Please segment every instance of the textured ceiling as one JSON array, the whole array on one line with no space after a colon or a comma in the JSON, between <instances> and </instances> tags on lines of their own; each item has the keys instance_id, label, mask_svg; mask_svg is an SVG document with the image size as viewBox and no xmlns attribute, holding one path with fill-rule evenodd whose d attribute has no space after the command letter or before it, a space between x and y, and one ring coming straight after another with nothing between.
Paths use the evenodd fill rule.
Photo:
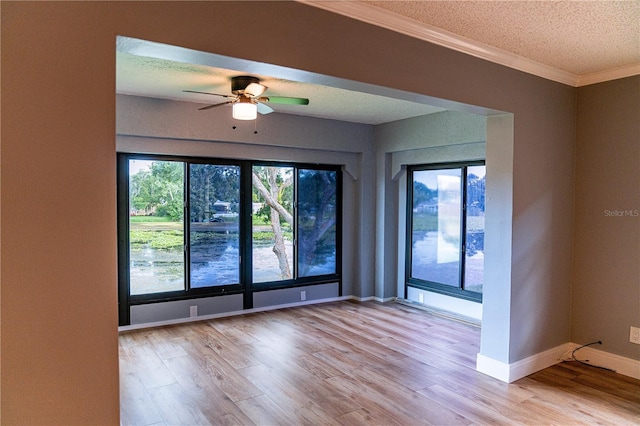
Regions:
<instances>
[{"instance_id":1,"label":"textured ceiling","mask_svg":"<svg viewBox=\"0 0 640 426\"><path fill-rule=\"evenodd\" d=\"M192 102L206 105L227 102L227 98L182 92L185 90L192 90L227 95L231 95L230 77L249 74L260 79L262 84L269 87L263 96L287 96L309 98L310 102L308 106L294 105L268 104L275 112L375 125L438 112L445 109L432 105L358 91L349 90L318 84L303 83L253 71L249 73L242 68L231 69L191 63L187 63L118 51L116 55L116 93ZM194 105L194 114L207 114L207 111L197 111L202 105ZM229 111L231 115L231 107L225 106Z\"/></svg>"},{"instance_id":2,"label":"textured ceiling","mask_svg":"<svg viewBox=\"0 0 640 426\"><path fill-rule=\"evenodd\" d=\"M640 63L640 1L636 0L620 1L365 1L361 2L484 44L490 45L576 75L583 75Z\"/></svg>"}]
</instances>

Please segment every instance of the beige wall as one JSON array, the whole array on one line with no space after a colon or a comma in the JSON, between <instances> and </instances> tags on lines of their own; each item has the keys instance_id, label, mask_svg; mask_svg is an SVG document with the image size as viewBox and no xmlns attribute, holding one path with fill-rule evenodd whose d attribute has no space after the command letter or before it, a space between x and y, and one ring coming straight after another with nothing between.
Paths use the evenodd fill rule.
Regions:
<instances>
[{"instance_id":1,"label":"beige wall","mask_svg":"<svg viewBox=\"0 0 640 426\"><path fill-rule=\"evenodd\" d=\"M2 424L118 424L117 304L115 286L115 221L114 116L113 40L103 26L93 24L101 19L98 11L84 18L80 7L63 8L58 5L9 4L2 2L2 11L2 283Z\"/></svg>"},{"instance_id":2,"label":"beige wall","mask_svg":"<svg viewBox=\"0 0 640 426\"><path fill-rule=\"evenodd\" d=\"M291 67L514 113L515 118L513 156L513 251L511 292L503 302L511 336L484 349L487 355L503 362L513 362L569 340L569 322L573 204L573 157L575 134L575 89L293 2L41 2L2 2L2 144L1 148L2 244L2 424L117 424L119 418L116 298L115 141L115 36L122 35ZM383 232L384 226L367 215L367 225ZM358 261L374 262L369 250ZM375 197L374 189L363 188L364 197ZM252 31L237 32L238 20Z\"/></svg>"}]
</instances>

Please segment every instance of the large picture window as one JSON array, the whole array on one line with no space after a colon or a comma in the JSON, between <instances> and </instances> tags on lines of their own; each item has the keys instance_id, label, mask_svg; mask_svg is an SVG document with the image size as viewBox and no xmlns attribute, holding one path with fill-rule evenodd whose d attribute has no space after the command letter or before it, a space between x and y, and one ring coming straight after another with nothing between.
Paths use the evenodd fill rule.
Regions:
<instances>
[{"instance_id":1,"label":"large picture window","mask_svg":"<svg viewBox=\"0 0 640 426\"><path fill-rule=\"evenodd\" d=\"M247 161L235 161L128 154L119 154L118 167L119 291L121 325L128 325L128 310L131 305L243 292L246 308L251 308L251 292L302 285L340 281L340 204L341 172L337 166L309 166L294 164L264 164Z\"/></svg>"},{"instance_id":2,"label":"large picture window","mask_svg":"<svg viewBox=\"0 0 640 426\"><path fill-rule=\"evenodd\" d=\"M407 285L473 300L481 300L482 295L484 263L484 247L485 165L480 163L429 166L417 166L409 169L407 235L407 249L406 278Z\"/></svg>"}]
</instances>

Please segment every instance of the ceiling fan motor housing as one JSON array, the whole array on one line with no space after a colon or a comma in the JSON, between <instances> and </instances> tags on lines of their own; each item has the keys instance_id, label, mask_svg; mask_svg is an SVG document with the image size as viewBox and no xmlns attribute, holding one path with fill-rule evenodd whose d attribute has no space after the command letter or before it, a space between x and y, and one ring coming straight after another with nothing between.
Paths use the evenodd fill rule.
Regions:
<instances>
[{"instance_id":1,"label":"ceiling fan motor housing","mask_svg":"<svg viewBox=\"0 0 640 426\"><path fill-rule=\"evenodd\" d=\"M245 90L249 84L254 83L259 84L259 79L255 77L249 76L236 76L231 79L231 90L233 94L238 95L243 94Z\"/></svg>"}]
</instances>

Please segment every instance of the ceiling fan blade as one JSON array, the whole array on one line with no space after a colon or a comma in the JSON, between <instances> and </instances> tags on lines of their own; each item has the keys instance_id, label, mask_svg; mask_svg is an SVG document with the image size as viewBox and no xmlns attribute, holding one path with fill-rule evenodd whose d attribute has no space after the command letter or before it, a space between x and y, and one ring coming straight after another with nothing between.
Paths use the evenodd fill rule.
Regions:
<instances>
[{"instance_id":1,"label":"ceiling fan blade","mask_svg":"<svg viewBox=\"0 0 640 426\"><path fill-rule=\"evenodd\" d=\"M217 96L228 98L235 98L235 96L220 94L206 92L189 90L183 90L183 92L190 93L203 94Z\"/></svg>"},{"instance_id":2,"label":"ceiling fan blade","mask_svg":"<svg viewBox=\"0 0 640 426\"><path fill-rule=\"evenodd\" d=\"M264 104L259 102L258 104L257 102L257 111L261 114L268 114L273 112L274 110L270 107Z\"/></svg>"},{"instance_id":3,"label":"ceiling fan blade","mask_svg":"<svg viewBox=\"0 0 640 426\"><path fill-rule=\"evenodd\" d=\"M257 83L250 83L244 90L244 94L250 97L257 97L259 96L266 91L267 87L261 84Z\"/></svg>"},{"instance_id":4,"label":"ceiling fan blade","mask_svg":"<svg viewBox=\"0 0 640 426\"><path fill-rule=\"evenodd\" d=\"M260 98L260 101L274 103L278 104L297 105L308 105L310 100L305 98L287 97L270 96L266 97Z\"/></svg>"},{"instance_id":5,"label":"ceiling fan blade","mask_svg":"<svg viewBox=\"0 0 640 426\"><path fill-rule=\"evenodd\" d=\"M199 110L207 110L212 108L229 104L236 102L234 101L227 101L229 102L224 102L222 103L209 105L198 109Z\"/></svg>"}]
</instances>

